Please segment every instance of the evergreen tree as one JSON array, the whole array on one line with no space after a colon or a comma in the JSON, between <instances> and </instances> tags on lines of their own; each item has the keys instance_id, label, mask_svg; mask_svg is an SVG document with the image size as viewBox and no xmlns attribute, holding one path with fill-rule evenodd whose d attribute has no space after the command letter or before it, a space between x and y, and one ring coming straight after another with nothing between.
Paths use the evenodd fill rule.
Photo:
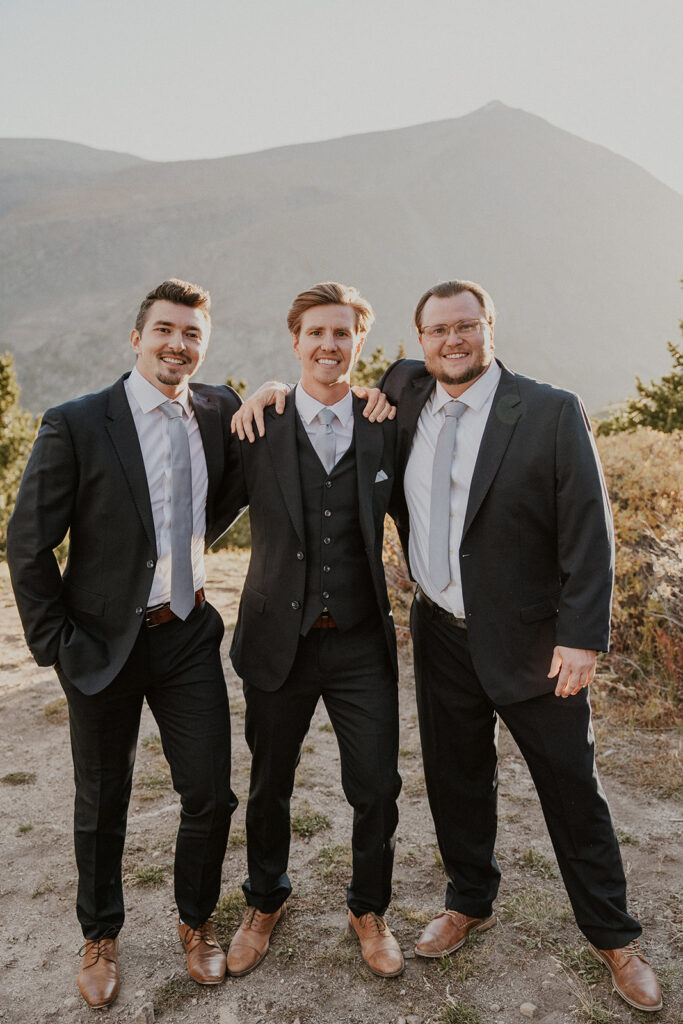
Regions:
<instances>
[{"instance_id":1,"label":"evergreen tree","mask_svg":"<svg viewBox=\"0 0 683 1024\"><path fill-rule=\"evenodd\" d=\"M683 353L681 346L668 342L667 346L673 360L673 369L658 382L652 381L646 386L640 379L636 377L636 389L639 397L629 399L623 409L610 419L602 422L598 428L598 434L606 435L624 431L633 431L640 427L647 427L667 433L683 428ZM683 320L680 328L683 332Z\"/></svg>"},{"instance_id":2,"label":"evergreen tree","mask_svg":"<svg viewBox=\"0 0 683 1024\"><path fill-rule=\"evenodd\" d=\"M379 346L369 355L367 359L359 358L353 370L351 380L351 384L370 387L374 386L393 360L385 356L383 347ZM399 342L396 358L405 358L406 353L403 343Z\"/></svg>"}]
</instances>

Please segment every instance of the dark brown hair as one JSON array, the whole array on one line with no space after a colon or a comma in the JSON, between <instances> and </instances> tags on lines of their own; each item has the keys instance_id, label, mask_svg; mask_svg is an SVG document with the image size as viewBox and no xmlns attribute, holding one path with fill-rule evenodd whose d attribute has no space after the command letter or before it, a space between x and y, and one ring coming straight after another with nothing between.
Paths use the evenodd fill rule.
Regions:
<instances>
[{"instance_id":1,"label":"dark brown hair","mask_svg":"<svg viewBox=\"0 0 683 1024\"><path fill-rule=\"evenodd\" d=\"M135 323L135 329L141 334L146 322L149 310L156 301L161 300L183 305L201 310L210 324L211 297L209 291L195 284L178 279L167 279L147 294L140 306Z\"/></svg>"}]
</instances>

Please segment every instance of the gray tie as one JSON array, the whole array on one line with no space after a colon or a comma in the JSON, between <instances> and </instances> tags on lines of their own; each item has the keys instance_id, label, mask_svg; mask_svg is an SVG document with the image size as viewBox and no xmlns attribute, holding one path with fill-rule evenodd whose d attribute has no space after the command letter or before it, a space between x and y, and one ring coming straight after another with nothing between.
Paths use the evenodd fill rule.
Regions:
<instances>
[{"instance_id":1,"label":"gray tie","mask_svg":"<svg viewBox=\"0 0 683 1024\"><path fill-rule=\"evenodd\" d=\"M181 619L185 620L194 607L195 600L191 550L193 526L191 458L187 431L183 419L183 409L179 403L168 401L158 407L169 420L169 435L171 455L171 588L170 609Z\"/></svg>"},{"instance_id":2,"label":"gray tie","mask_svg":"<svg viewBox=\"0 0 683 1024\"><path fill-rule=\"evenodd\" d=\"M451 581L449 550L450 505L451 474L458 421L467 407L462 401L452 400L444 406L445 419L437 439L434 457L430 503L429 548L429 571L431 580L438 591L443 591Z\"/></svg>"},{"instance_id":3,"label":"gray tie","mask_svg":"<svg viewBox=\"0 0 683 1024\"><path fill-rule=\"evenodd\" d=\"M336 461L336 436L331 424L336 415L329 407L323 407L318 414L318 419L320 423L314 438L313 445L327 473L331 473Z\"/></svg>"}]
</instances>

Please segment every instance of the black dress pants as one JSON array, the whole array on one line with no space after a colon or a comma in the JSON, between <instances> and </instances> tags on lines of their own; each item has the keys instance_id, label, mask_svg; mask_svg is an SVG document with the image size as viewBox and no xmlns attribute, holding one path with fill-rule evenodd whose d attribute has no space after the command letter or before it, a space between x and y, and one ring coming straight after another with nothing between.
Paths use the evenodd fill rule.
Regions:
<instances>
[{"instance_id":1,"label":"black dress pants","mask_svg":"<svg viewBox=\"0 0 683 1024\"><path fill-rule=\"evenodd\" d=\"M246 812L248 875L243 887L248 904L270 914L279 908L293 889L287 871L290 843L290 803L301 747L320 696L324 701L339 744L343 793L353 808L352 877L347 889L347 905L358 916L369 911L382 915L390 902L395 836L398 819L397 800L402 783L397 769L398 747L398 700L396 680L391 669L381 622L373 620L341 634L337 629L314 629L305 637L301 637L292 670L282 686L270 693L244 683L246 710L245 735L253 756L249 798Z\"/></svg>"},{"instance_id":2,"label":"black dress pants","mask_svg":"<svg viewBox=\"0 0 683 1024\"><path fill-rule=\"evenodd\" d=\"M143 626L124 668L104 690L94 695L84 695L55 666L68 701L76 788L74 826L78 881L77 913L86 939L118 934L124 920L121 865L142 703L146 699L158 725L164 753L170 765L173 785L181 800L181 817L175 852L175 898L182 921L195 928L211 915L220 893L221 870L228 838L230 818L238 803L230 787L230 734L229 707L219 648L223 633L222 617L205 601L183 622L178 619L151 629Z\"/></svg>"},{"instance_id":3,"label":"black dress pants","mask_svg":"<svg viewBox=\"0 0 683 1024\"><path fill-rule=\"evenodd\" d=\"M579 928L591 943L602 949L620 948L642 933L639 923L627 913L625 880L619 848L606 800L597 775L590 707L587 689L563 700L552 693L500 707L487 696L475 672L469 652L467 632L452 625L419 600L413 603L411 616L419 722L428 795L440 849L449 879L446 892L446 907L477 918L490 915L501 875L494 856L497 822L497 745L498 715L505 722L526 761L539 796L550 837Z\"/></svg>"}]
</instances>

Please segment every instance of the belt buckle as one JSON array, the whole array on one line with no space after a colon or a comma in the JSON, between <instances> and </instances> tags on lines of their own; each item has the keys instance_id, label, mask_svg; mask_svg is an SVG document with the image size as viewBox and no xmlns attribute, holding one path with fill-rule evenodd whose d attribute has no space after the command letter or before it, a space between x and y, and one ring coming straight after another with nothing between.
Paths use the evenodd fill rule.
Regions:
<instances>
[{"instance_id":1,"label":"belt buckle","mask_svg":"<svg viewBox=\"0 0 683 1024\"><path fill-rule=\"evenodd\" d=\"M144 623L147 629L151 629L156 628L163 623L158 622L152 622L148 621L148 616L152 613L157 611L167 606L170 606L170 602L165 602L152 607L148 607L145 612Z\"/></svg>"}]
</instances>

